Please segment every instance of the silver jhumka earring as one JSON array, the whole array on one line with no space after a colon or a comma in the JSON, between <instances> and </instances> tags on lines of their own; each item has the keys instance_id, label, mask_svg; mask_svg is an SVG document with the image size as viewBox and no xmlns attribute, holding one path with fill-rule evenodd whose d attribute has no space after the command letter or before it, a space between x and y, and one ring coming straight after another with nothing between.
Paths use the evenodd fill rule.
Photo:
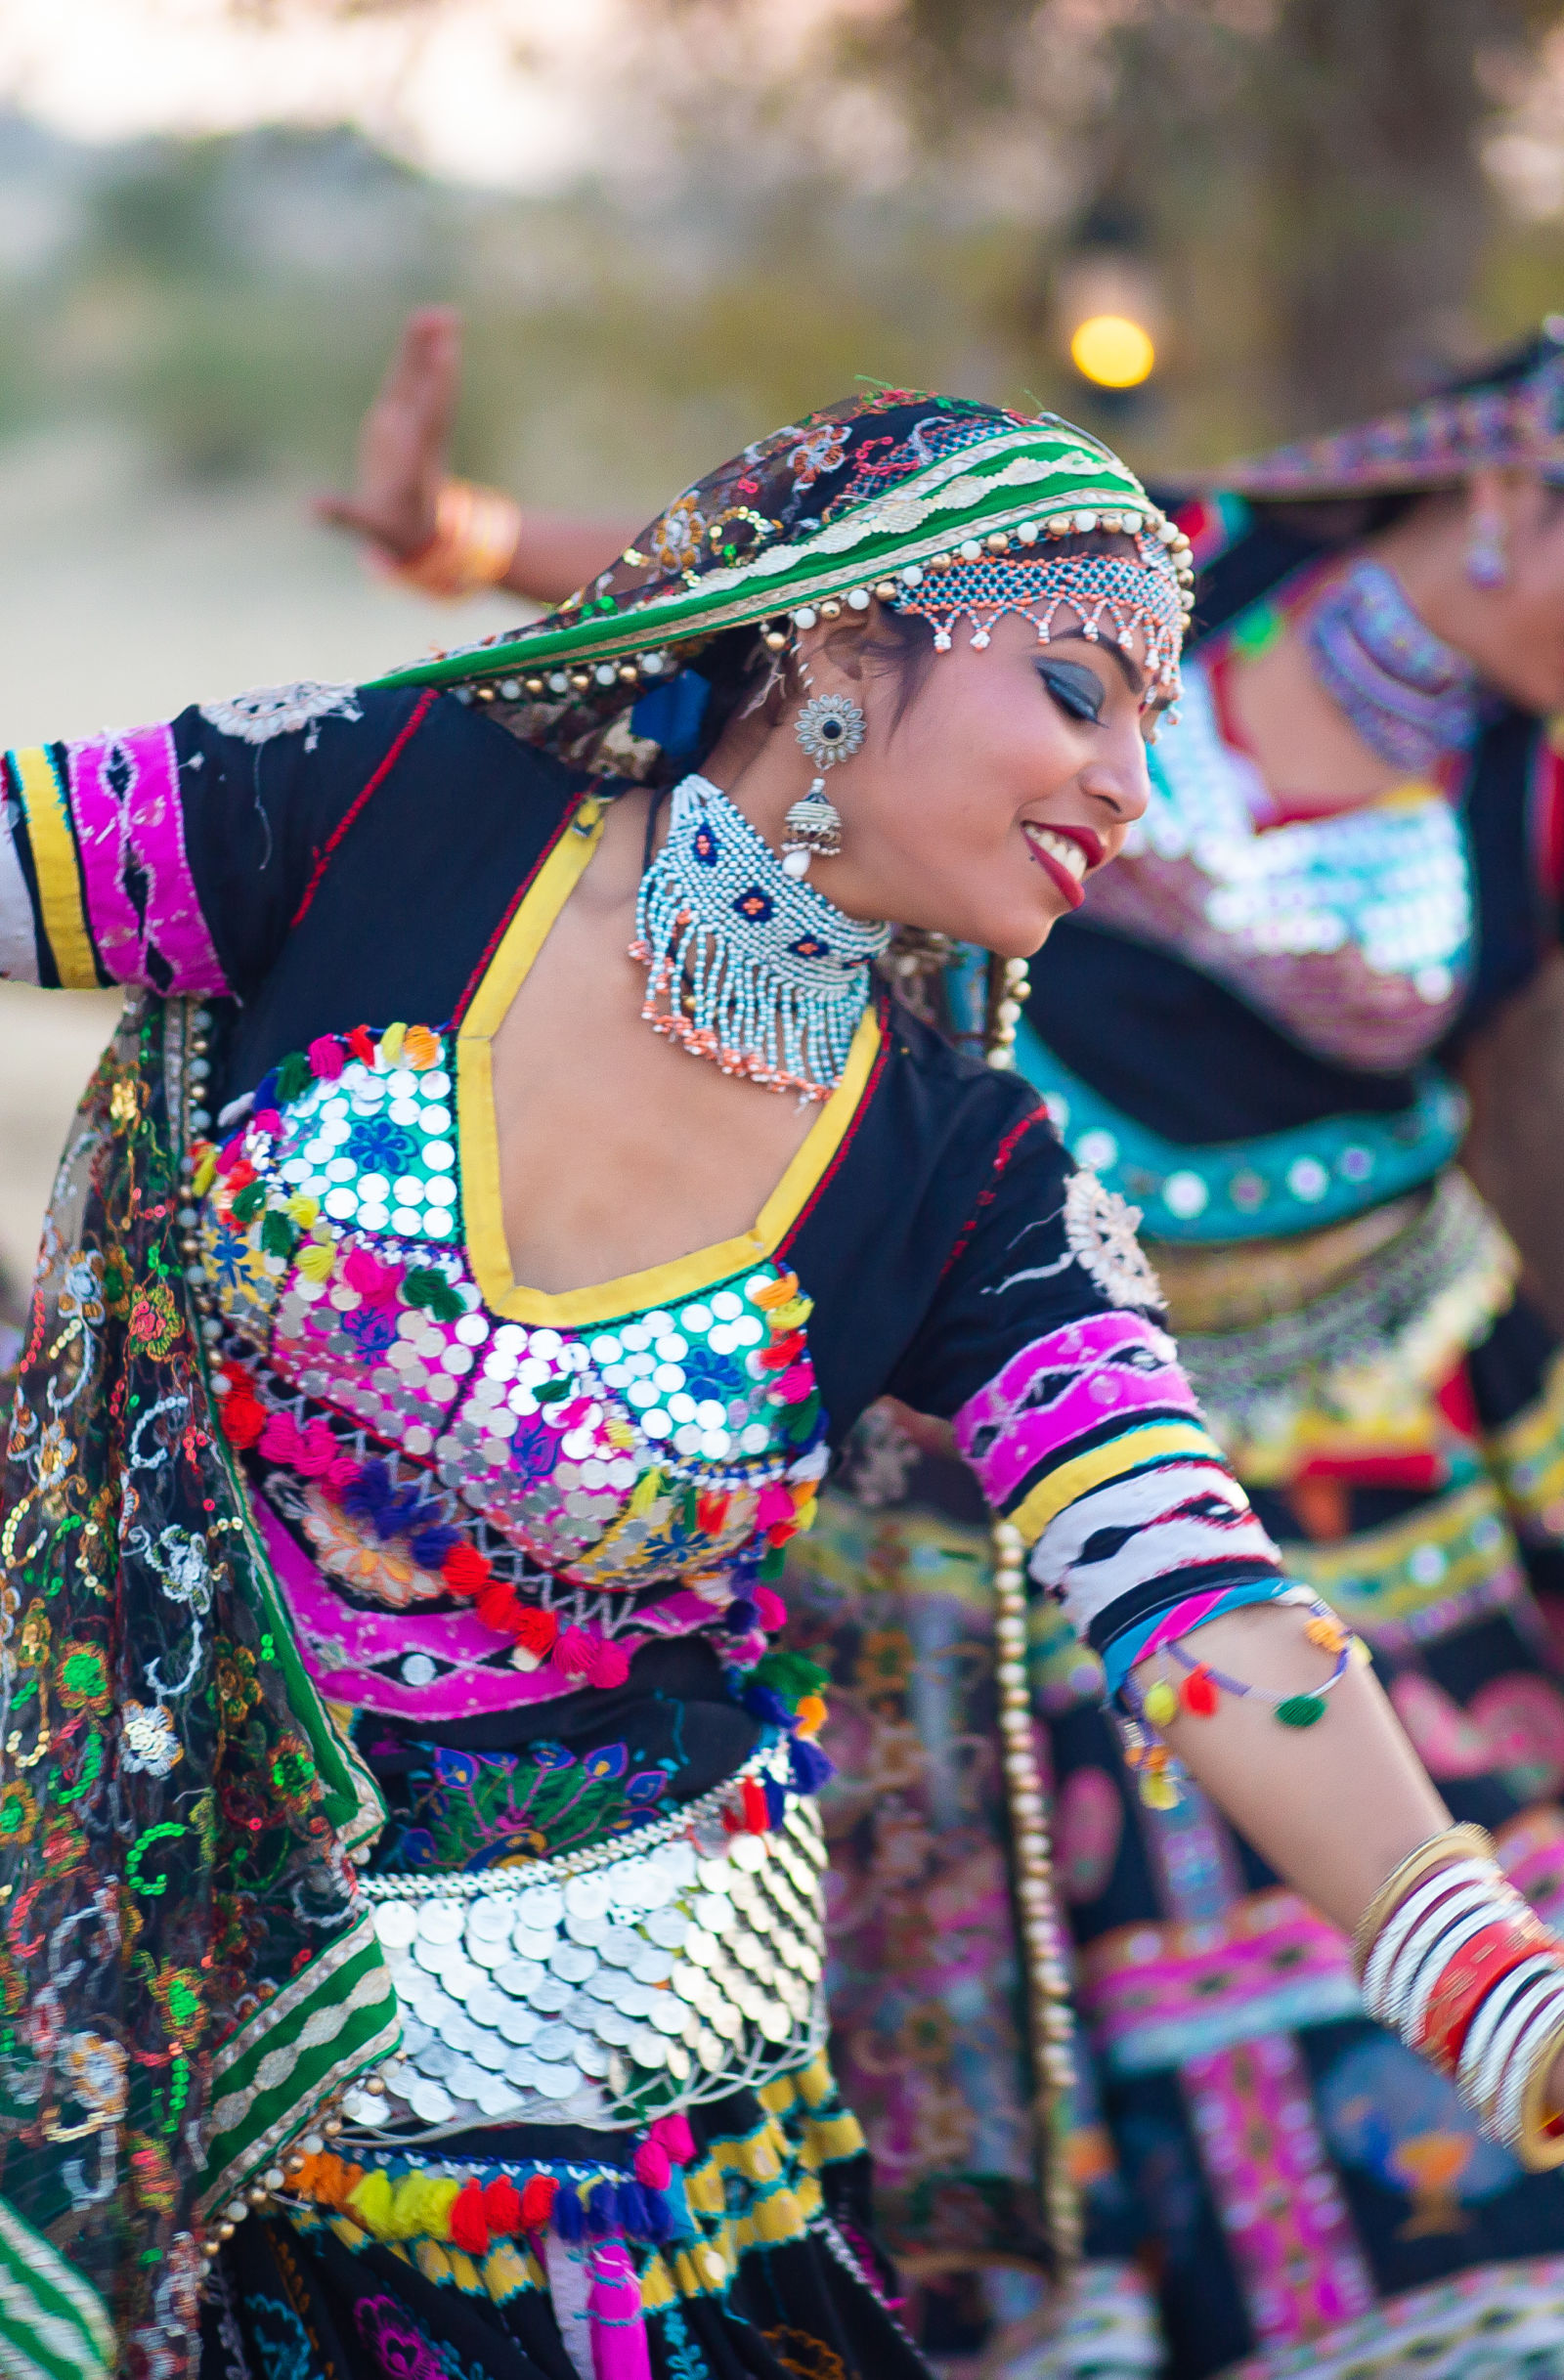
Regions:
<instances>
[{"instance_id":1,"label":"silver jhumka earring","mask_svg":"<svg viewBox=\"0 0 1564 2380\"><path fill-rule=\"evenodd\" d=\"M1485 509L1476 513L1471 521L1464 560L1465 572L1470 584L1481 588L1494 588L1505 584L1508 577L1508 562L1504 520L1503 515Z\"/></svg>"},{"instance_id":2,"label":"silver jhumka earring","mask_svg":"<svg viewBox=\"0 0 1564 2380\"><path fill-rule=\"evenodd\" d=\"M824 775L817 775L806 796L790 805L785 817L781 866L791 878L806 879L812 858L837 856L842 848L842 818L826 792ZM797 740L816 768L822 771L858 753L864 740L865 715L860 706L848 696L817 696L803 705L794 727Z\"/></svg>"}]
</instances>

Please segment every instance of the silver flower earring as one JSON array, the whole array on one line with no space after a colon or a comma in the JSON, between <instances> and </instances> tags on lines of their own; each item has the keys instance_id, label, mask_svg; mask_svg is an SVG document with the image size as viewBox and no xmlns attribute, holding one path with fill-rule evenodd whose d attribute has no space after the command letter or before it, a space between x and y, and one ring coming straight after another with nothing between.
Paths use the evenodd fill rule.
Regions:
<instances>
[{"instance_id":1,"label":"silver flower earring","mask_svg":"<svg viewBox=\"0 0 1564 2380\"><path fill-rule=\"evenodd\" d=\"M836 856L842 848L842 818L826 792L824 775L816 775L807 795L791 805L785 815L782 866L790 878L806 879L812 858ZM864 739L865 715L860 706L847 696L818 696L802 706L795 727L796 739L817 769L823 771L859 752Z\"/></svg>"}]
</instances>

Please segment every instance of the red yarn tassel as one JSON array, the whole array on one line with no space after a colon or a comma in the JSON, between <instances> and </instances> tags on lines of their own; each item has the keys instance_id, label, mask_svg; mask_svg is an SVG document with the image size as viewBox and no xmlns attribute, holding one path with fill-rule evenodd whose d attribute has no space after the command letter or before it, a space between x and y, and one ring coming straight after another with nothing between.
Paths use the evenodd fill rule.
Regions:
<instances>
[{"instance_id":1,"label":"red yarn tassel","mask_svg":"<svg viewBox=\"0 0 1564 2380\"><path fill-rule=\"evenodd\" d=\"M485 2193L474 2177L466 2183L452 2205L449 2219L452 2243L475 2258L486 2255L491 2244L490 2230L486 2216Z\"/></svg>"},{"instance_id":2,"label":"red yarn tassel","mask_svg":"<svg viewBox=\"0 0 1564 2380\"><path fill-rule=\"evenodd\" d=\"M491 2182L483 2192L484 2210L489 2229L496 2237L512 2235L523 2227L523 2199L508 2177L501 2174Z\"/></svg>"}]
</instances>

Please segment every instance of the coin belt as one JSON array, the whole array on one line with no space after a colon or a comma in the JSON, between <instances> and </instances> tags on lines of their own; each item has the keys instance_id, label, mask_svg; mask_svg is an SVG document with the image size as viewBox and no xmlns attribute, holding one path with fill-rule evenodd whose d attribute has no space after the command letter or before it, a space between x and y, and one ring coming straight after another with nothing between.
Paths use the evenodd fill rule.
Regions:
<instances>
[{"instance_id":1,"label":"coin belt","mask_svg":"<svg viewBox=\"0 0 1564 2380\"><path fill-rule=\"evenodd\" d=\"M649 1848L644 1832L554 1861L448 1877L389 1876L364 1882L403 2013L404 2051L380 2068L385 2097L351 2090L342 2103L347 2122L406 2141L431 2141L485 2124L542 2122L617 2129L770 2080L807 2061L824 2042L824 1839L814 1800L791 1788L786 1744L761 1749L737 1776L661 1823ZM784 1789L782 1817L765 1832L733 1831L743 1778Z\"/></svg>"}]
</instances>

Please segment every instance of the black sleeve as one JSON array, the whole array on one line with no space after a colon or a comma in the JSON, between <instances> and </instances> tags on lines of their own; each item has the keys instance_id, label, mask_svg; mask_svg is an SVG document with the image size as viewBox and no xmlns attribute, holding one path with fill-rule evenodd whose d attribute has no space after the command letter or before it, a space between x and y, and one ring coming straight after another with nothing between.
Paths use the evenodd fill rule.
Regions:
<instances>
[{"instance_id":1,"label":"black sleeve","mask_svg":"<svg viewBox=\"0 0 1564 2380\"><path fill-rule=\"evenodd\" d=\"M265 976L290 931L307 911L338 847L394 771L418 765L436 708L459 709L420 689L383 693L346 689L301 688L189 709L172 723L194 892L229 990L245 999ZM285 721L331 695L333 707L281 727L277 712L248 716L251 706L300 697L282 716Z\"/></svg>"},{"instance_id":2,"label":"black sleeve","mask_svg":"<svg viewBox=\"0 0 1564 2380\"><path fill-rule=\"evenodd\" d=\"M8 752L0 762L0 974L65 988L143 983L162 992L246 995L271 965L339 841L440 707L467 719L460 706L418 690L386 693L306 684L194 706L170 721Z\"/></svg>"}]
</instances>

